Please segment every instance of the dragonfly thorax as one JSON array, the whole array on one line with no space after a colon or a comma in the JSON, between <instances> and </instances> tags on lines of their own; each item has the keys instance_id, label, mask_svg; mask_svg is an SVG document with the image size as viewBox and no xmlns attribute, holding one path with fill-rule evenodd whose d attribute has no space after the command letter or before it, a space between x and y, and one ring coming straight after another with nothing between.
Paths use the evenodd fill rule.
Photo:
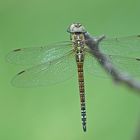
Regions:
<instances>
[{"instance_id":1,"label":"dragonfly thorax","mask_svg":"<svg viewBox=\"0 0 140 140\"><path fill-rule=\"evenodd\" d=\"M79 62L83 62L84 60L84 56L85 42L84 34L82 33L78 33L80 34L71 34L71 39L73 43L74 51L75 49L76 61Z\"/></svg>"},{"instance_id":2,"label":"dragonfly thorax","mask_svg":"<svg viewBox=\"0 0 140 140\"><path fill-rule=\"evenodd\" d=\"M75 46L84 46L85 42L85 37L83 33L71 33L70 38L72 42Z\"/></svg>"},{"instance_id":3,"label":"dragonfly thorax","mask_svg":"<svg viewBox=\"0 0 140 140\"><path fill-rule=\"evenodd\" d=\"M85 47L84 49L85 45L85 38L84 33L71 33L70 36L71 34L70 38L71 36L71 41L72 41L75 53L76 57L76 61L79 62L83 62L84 60L84 51Z\"/></svg>"}]
</instances>

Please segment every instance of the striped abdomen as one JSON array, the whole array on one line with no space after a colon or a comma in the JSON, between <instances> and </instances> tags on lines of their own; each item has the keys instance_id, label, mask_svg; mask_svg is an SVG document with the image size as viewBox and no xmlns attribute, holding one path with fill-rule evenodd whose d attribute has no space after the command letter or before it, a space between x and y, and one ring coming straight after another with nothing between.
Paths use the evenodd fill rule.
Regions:
<instances>
[{"instance_id":1,"label":"striped abdomen","mask_svg":"<svg viewBox=\"0 0 140 140\"><path fill-rule=\"evenodd\" d=\"M83 130L86 131L86 113L85 98L85 94L84 81L83 66L83 62L77 62L78 74L79 89L80 95L81 110L81 118L82 122Z\"/></svg>"}]
</instances>

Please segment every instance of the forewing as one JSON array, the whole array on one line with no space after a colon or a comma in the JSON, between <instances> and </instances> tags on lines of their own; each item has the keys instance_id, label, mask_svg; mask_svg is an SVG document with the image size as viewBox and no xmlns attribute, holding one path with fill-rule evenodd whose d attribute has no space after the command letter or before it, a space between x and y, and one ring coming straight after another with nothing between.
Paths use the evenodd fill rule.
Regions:
<instances>
[{"instance_id":1,"label":"forewing","mask_svg":"<svg viewBox=\"0 0 140 140\"><path fill-rule=\"evenodd\" d=\"M140 57L140 35L133 35L135 36L122 37L118 38L114 38L108 39L109 38L102 40L99 44L100 48L103 53L111 55L118 55L128 57Z\"/></svg>"},{"instance_id":2,"label":"forewing","mask_svg":"<svg viewBox=\"0 0 140 140\"><path fill-rule=\"evenodd\" d=\"M36 65L46 63L50 61L52 61L56 59L61 57L67 53L71 50L72 50L72 47L71 42L59 42L61 43L57 43L49 46L31 47L27 48L22 48L11 51L7 56L7 60L12 63L16 64L25 65Z\"/></svg>"},{"instance_id":3,"label":"forewing","mask_svg":"<svg viewBox=\"0 0 140 140\"><path fill-rule=\"evenodd\" d=\"M55 60L40 64L29 69L22 71L15 76L12 81L12 84L17 87L26 87L43 86L47 86L55 84L63 81L69 78L75 74L76 72L76 65L75 58L72 51L68 54L66 55L56 60Z\"/></svg>"}]
</instances>

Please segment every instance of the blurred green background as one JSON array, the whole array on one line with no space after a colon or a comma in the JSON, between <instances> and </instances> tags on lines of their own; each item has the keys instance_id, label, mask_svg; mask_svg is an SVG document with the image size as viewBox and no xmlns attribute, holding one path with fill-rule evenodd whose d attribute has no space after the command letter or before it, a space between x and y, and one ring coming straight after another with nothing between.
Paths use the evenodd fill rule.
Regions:
<instances>
[{"instance_id":1,"label":"blurred green background","mask_svg":"<svg viewBox=\"0 0 140 140\"><path fill-rule=\"evenodd\" d=\"M78 93L77 77L75 77L58 85L46 88L47 87L37 88L16 88L11 85L10 81L15 74L24 68L10 64L5 62L5 55L12 49L33 45L38 46L53 43L53 42L69 40L69 35L66 31L67 27L73 22L81 22L92 35L99 35L104 34L111 37L116 36L122 36L138 34L140 33L140 0L103 0L68 0L70 1L62 0L55 1L53 0L0 0L0 140L79 140L131 140L133 139L140 115L139 113L140 103L140 97L132 91L123 86L114 85L110 79L106 80L85 74L86 86L87 114L87 133L82 132L80 113L79 92Z\"/></svg>"}]
</instances>

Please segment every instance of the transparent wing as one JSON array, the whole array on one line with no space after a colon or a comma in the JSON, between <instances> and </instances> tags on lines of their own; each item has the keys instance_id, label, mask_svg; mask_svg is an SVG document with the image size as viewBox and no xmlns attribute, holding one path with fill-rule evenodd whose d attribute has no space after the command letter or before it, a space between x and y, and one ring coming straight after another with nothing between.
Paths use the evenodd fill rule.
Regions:
<instances>
[{"instance_id":1,"label":"transparent wing","mask_svg":"<svg viewBox=\"0 0 140 140\"><path fill-rule=\"evenodd\" d=\"M94 77L95 76L103 78L109 78L109 77L101 66L97 61L92 54L87 51L85 53L85 59L84 63L85 73L87 72L92 76Z\"/></svg>"},{"instance_id":2,"label":"transparent wing","mask_svg":"<svg viewBox=\"0 0 140 140\"><path fill-rule=\"evenodd\" d=\"M70 51L67 55L60 58L56 60L50 61L46 63L40 64L29 69L22 71L15 76L12 81L12 84L17 87L25 87L42 86L46 86L55 84L59 82L61 82L69 78L74 75L77 71L76 69L76 65L75 58L72 51Z\"/></svg>"},{"instance_id":3,"label":"transparent wing","mask_svg":"<svg viewBox=\"0 0 140 140\"><path fill-rule=\"evenodd\" d=\"M101 41L99 45L100 45L100 48L103 53L111 55L118 55L128 57L140 57L140 35L136 35L132 36L124 37L117 38L105 39Z\"/></svg>"},{"instance_id":4,"label":"transparent wing","mask_svg":"<svg viewBox=\"0 0 140 140\"><path fill-rule=\"evenodd\" d=\"M106 55L108 57L108 61L110 61L115 68L121 73L127 74L125 75L127 76L132 76L136 78L140 78L140 59L138 58L125 57L117 55L111 55L103 54ZM91 54L87 52L86 51L85 63L85 67L89 73L91 73L93 75L100 77L106 78L108 77L104 70L97 61L92 54Z\"/></svg>"},{"instance_id":5,"label":"transparent wing","mask_svg":"<svg viewBox=\"0 0 140 140\"><path fill-rule=\"evenodd\" d=\"M7 56L7 60L12 63L16 64L25 65L35 65L47 62L61 57L67 53L71 50L72 50L71 42L67 41L68 42L62 42L54 44L49 46L33 47L17 49L10 52Z\"/></svg>"},{"instance_id":6,"label":"transparent wing","mask_svg":"<svg viewBox=\"0 0 140 140\"><path fill-rule=\"evenodd\" d=\"M130 76L134 76L136 78L140 78L140 60L139 58L135 58L125 57L117 55L110 55L109 58L114 66L121 72L122 72L132 75Z\"/></svg>"}]
</instances>

